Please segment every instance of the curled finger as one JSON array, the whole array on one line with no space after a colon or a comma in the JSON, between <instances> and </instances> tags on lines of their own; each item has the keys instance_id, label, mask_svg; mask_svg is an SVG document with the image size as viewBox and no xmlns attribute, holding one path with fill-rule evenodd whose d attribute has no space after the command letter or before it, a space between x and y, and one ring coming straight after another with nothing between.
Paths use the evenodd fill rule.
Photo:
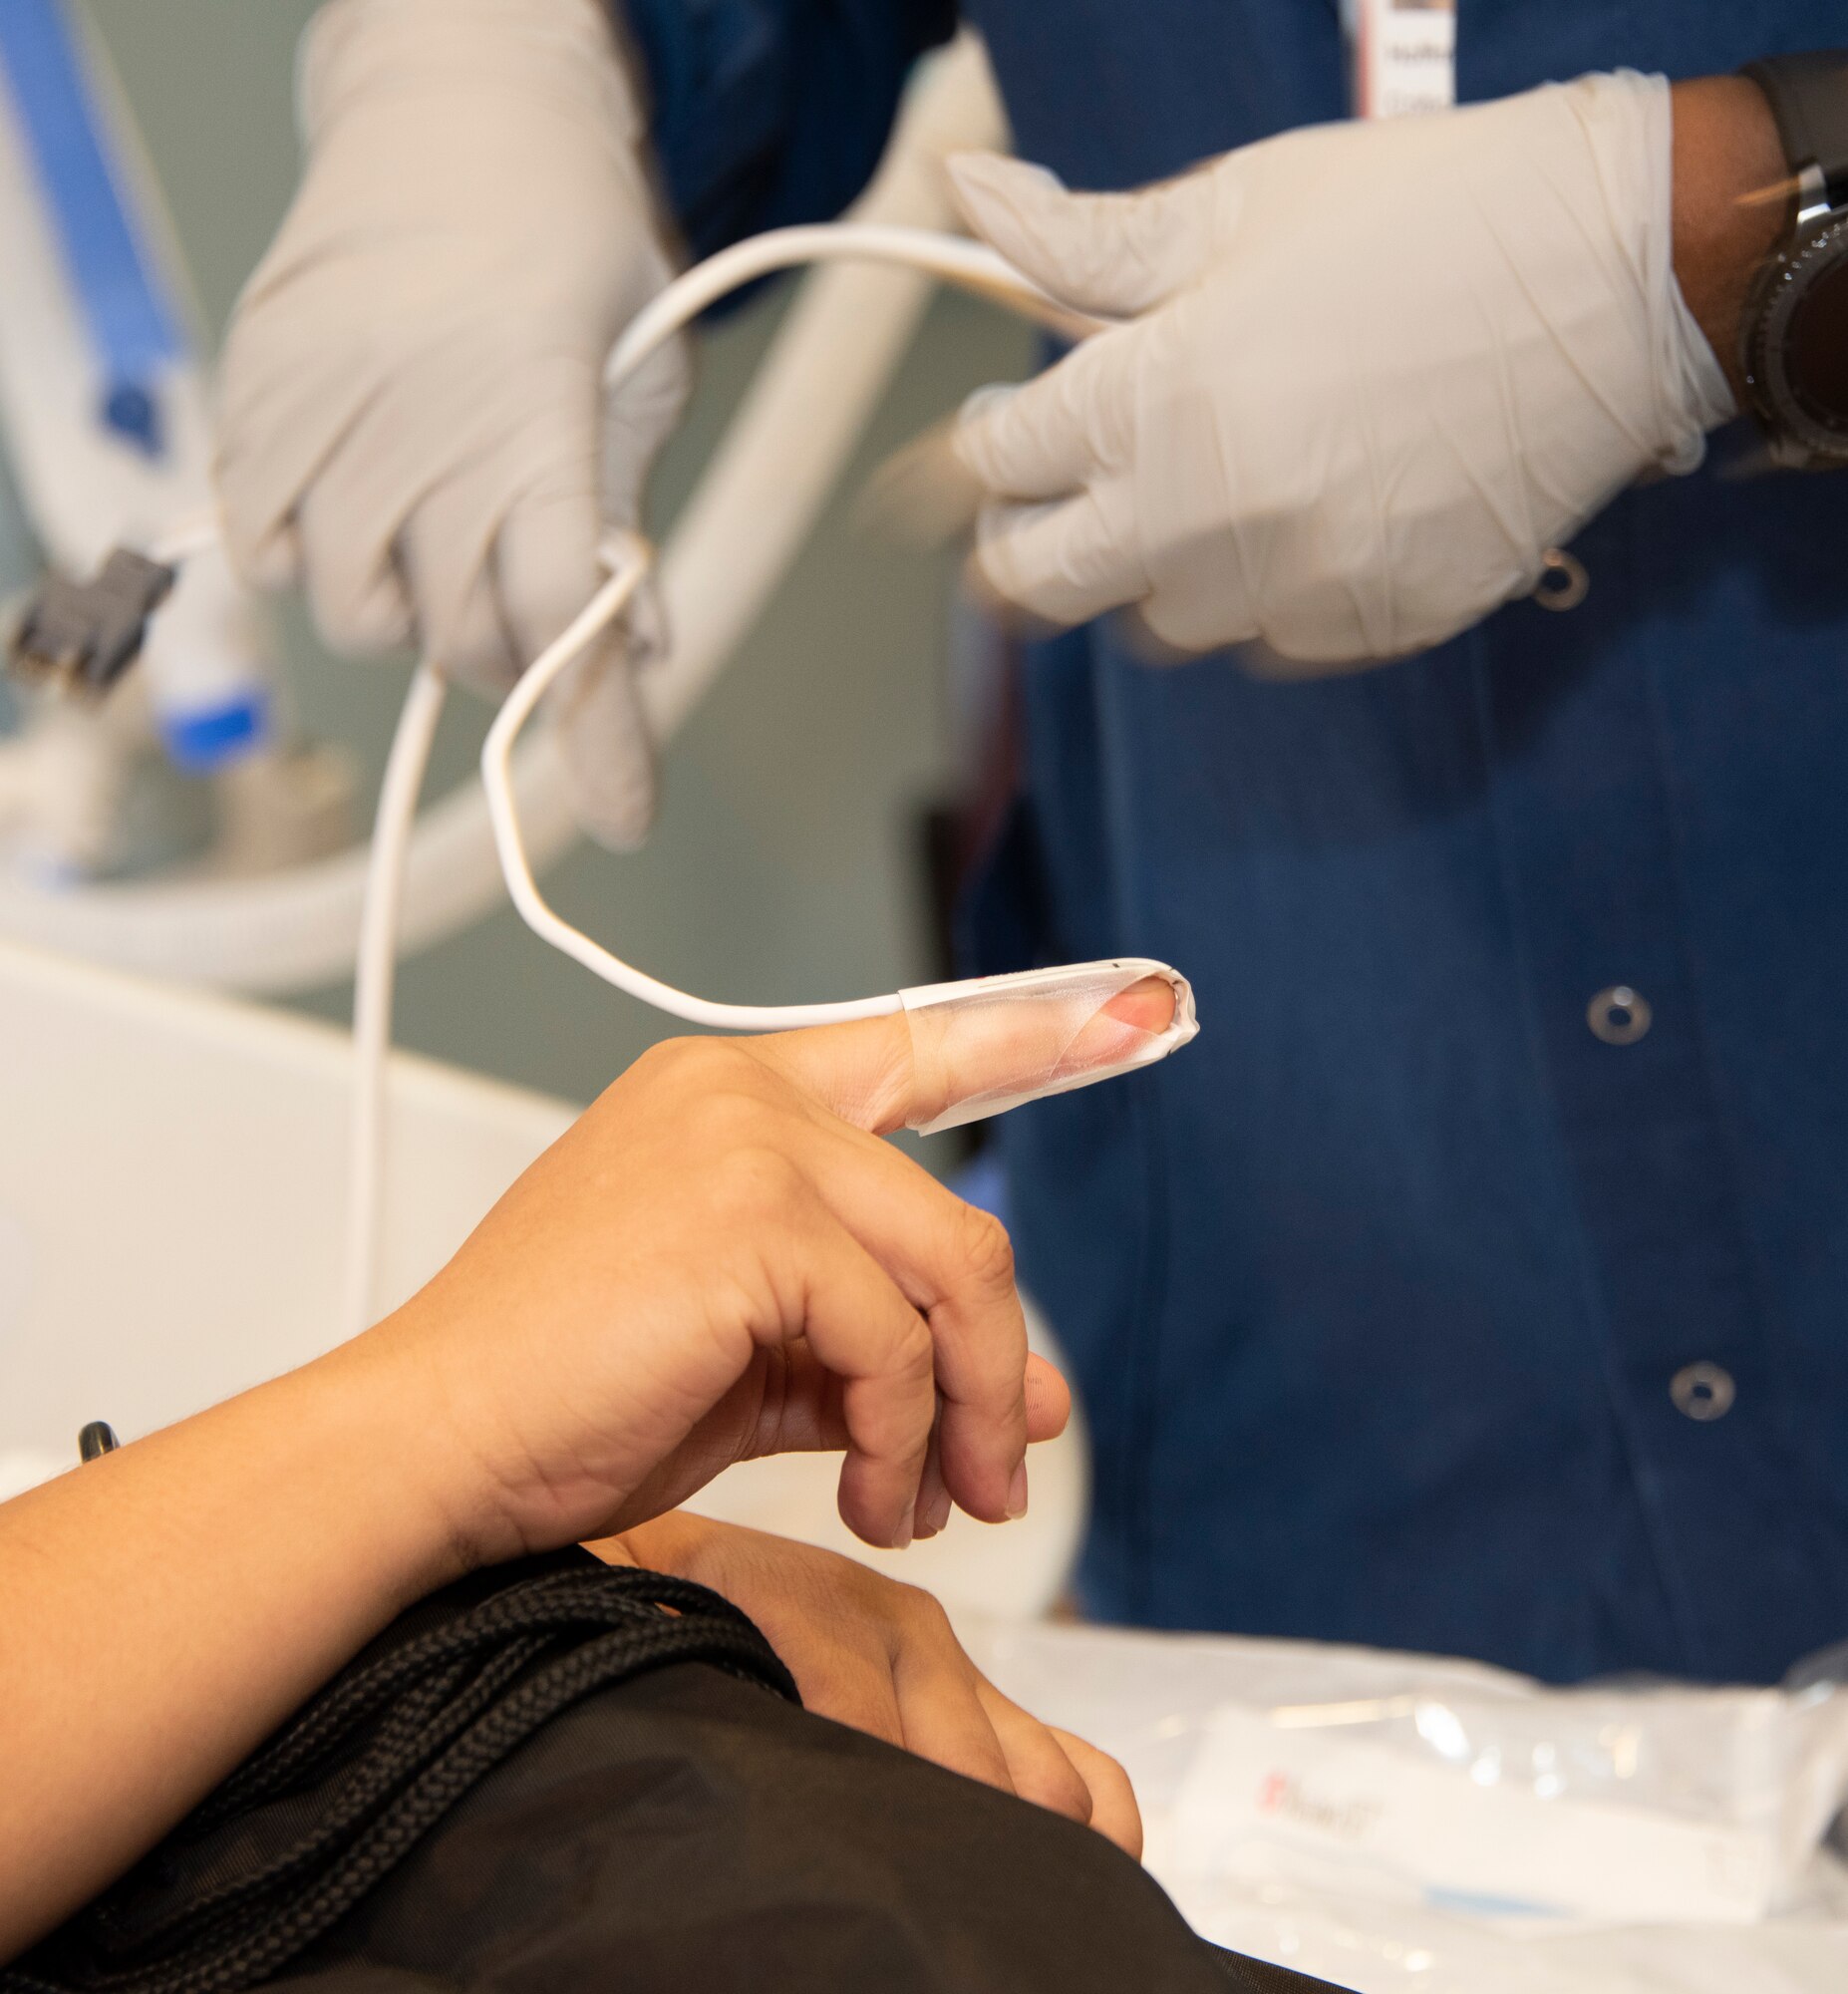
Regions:
<instances>
[{"instance_id":1,"label":"curled finger","mask_svg":"<svg viewBox=\"0 0 1848 1994\"><path fill-rule=\"evenodd\" d=\"M1090 1793L1090 1826L1139 1861L1143 1846L1143 1827L1130 1778L1119 1763L1084 1740L1056 1727L1049 1730Z\"/></svg>"},{"instance_id":2,"label":"curled finger","mask_svg":"<svg viewBox=\"0 0 1848 1994\"><path fill-rule=\"evenodd\" d=\"M982 1681L959 1644L939 1604L921 1593L912 1623L902 1631L894 1652L893 1678L906 1749L941 1766L1007 1793L1016 1792L1010 1761L979 1691Z\"/></svg>"},{"instance_id":3,"label":"curled finger","mask_svg":"<svg viewBox=\"0 0 1848 1994\"><path fill-rule=\"evenodd\" d=\"M1093 1813L1093 1797L1089 1786L1073 1762L1060 1736L978 1676L978 1695L1006 1755L1015 1790L1021 1797L1082 1825L1090 1824Z\"/></svg>"},{"instance_id":4,"label":"curled finger","mask_svg":"<svg viewBox=\"0 0 1848 1994\"><path fill-rule=\"evenodd\" d=\"M1031 1360L1009 1236L998 1219L963 1200L890 1146L816 1111L804 1150L807 1175L821 1199L895 1283L927 1330L938 1411L931 1461L936 1483L921 1490L917 1522L948 1520L941 1493L984 1521L999 1522L1019 1512L1024 1499L1025 1456L1029 1441L1059 1431L1069 1399L1048 1367ZM1039 1431L1030 1422L1027 1380L1033 1376Z\"/></svg>"},{"instance_id":5,"label":"curled finger","mask_svg":"<svg viewBox=\"0 0 1848 1994\"><path fill-rule=\"evenodd\" d=\"M867 1250L816 1198L817 1222L805 1267L799 1329L814 1355L838 1383L839 1418L847 1441L838 1492L839 1513L850 1529L870 1544L901 1549L912 1540L921 1485L937 1412L933 1341L926 1323Z\"/></svg>"}]
</instances>

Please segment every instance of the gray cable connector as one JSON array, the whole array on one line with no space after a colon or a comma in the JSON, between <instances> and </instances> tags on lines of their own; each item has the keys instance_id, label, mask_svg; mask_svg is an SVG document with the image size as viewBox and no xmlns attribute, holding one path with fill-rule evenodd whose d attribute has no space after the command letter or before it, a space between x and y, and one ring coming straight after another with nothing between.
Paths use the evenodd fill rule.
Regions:
<instances>
[{"instance_id":1,"label":"gray cable connector","mask_svg":"<svg viewBox=\"0 0 1848 1994\"><path fill-rule=\"evenodd\" d=\"M99 572L85 581L54 573L48 577L26 606L8 641L8 664L15 673L25 678L59 680L70 691L99 697L108 692L140 655L150 618L173 587L177 569L122 547L112 551Z\"/></svg>"}]
</instances>

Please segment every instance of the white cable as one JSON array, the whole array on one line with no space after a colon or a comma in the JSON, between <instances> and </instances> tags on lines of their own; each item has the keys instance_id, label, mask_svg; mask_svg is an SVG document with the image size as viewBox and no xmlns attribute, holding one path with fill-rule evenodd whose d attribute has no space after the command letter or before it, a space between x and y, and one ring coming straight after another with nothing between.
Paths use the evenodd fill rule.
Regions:
<instances>
[{"instance_id":1,"label":"white cable","mask_svg":"<svg viewBox=\"0 0 1848 1994\"><path fill-rule=\"evenodd\" d=\"M934 230L884 223L839 222L792 226L771 230L727 247L681 274L632 319L610 353L603 375L607 389L620 385L675 332L728 294L765 276L801 265L847 260L886 263L919 270L1002 303L1016 312L1069 334L1081 335L1103 329L1109 322L1077 313L1039 288L989 246Z\"/></svg>"},{"instance_id":2,"label":"white cable","mask_svg":"<svg viewBox=\"0 0 1848 1994\"><path fill-rule=\"evenodd\" d=\"M345 1334L354 1335L370 1326L375 1292L386 1152L386 1064L390 1045L398 923L408 851L421 790L448 686L441 672L427 660L417 668L393 738L380 793L366 882L356 966L344 1305Z\"/></svg>"},{"instance_id":3,"label":"white cable","mask_svg":"<svg viewBox=\"0 0 1848 1994\"><path fill-rule=\"evenodd\" d=\"M732 424L662 550L657 570L673 651L641 676L640 694L658 747L672 739L733 657L805 537L893 374L927 304L933 280L919 268L838 261L814 273L794 301ZM369 849L358 845L275 872L227 877L209 870L48 889L0 871L0 934L133 973L256 994L291 992L353 975ZM1007 150L1007 126L981 45L967 30L952 48L922 64L880 167L848 217L856 222L943 229L953 222L942 162L957 150ZM468 781L423 810L410 850L400 917L400 954L426 948L486 915L506 891L482 791ZM529 728L512 768L525 848L539 875L578 840L555 741ZM209 528L189 520L151 552L176 558L204 543Z\"/></svg>"},{"instance_id":4,"label":"white cable","mask_svg":"<svg viewBox=\"0 0 1848 1994\"><path fill-rule=\"evenodd\" d=\"M652 548L639 535L613 534L602 549L609 576L569 626L529 665L501 706L484 740L479 761L496 850L512 903L533 932L595 974L651 1006L692 1024L742 1031L776 1031L890 1015L904 1008L898 992L839 1002L762 1007L716 1002L678 990L617 957L559 916L540 894L522 837L511 775L514 744L547 690L619 616L652 565ZM386 1060L389 1047L398 908L417 800L443 698L443 679L427 660L415 676L393 744L378 811L356 971L354 1092L348 1218L347 1323L350 1334L368 1327L375 1292L382 1195ZM984 294L1072 335L1095 328L1035 288L989 247L927 230L892 225L847 223L783 228L736 244L682 274L632 320L605 363L605 387L618 387L671 336L724 296L761 277L802 264L847 260L882 262L913 268Z\"/></svg>"},{"instance_id":5,"label":"white cable","mask_svg":"<svg viewBox=\"0 0 1848 1994\"><path fill-rule=\"evenodd\" d=\"M520 915L537 934L600 977L650 1005L692 1023L742 1031L771 1031L885 1015L901 1008L897 995L804 1006L754 1007L705 1000L668 985L616 957L559 916L540 894L523 846L510 776L510 760L517 737L543 695L559 676L619 615L649 569L648 544L633 534L611 535L603 550L611 575L571 625L526 670L500 707L482 746L480 763L494 836L508 891Z\"/></svg>"},{"instance_id":6,"label":"white cable","mask_svg":"<svg viewBox=\"0 0 1848 1994\"><path fill-rule=\"evenodd\" d=\"M175 528L148 549L148 557L158 564L171 566L180 564L196 555L213 550L221 544L222 537L217 519L201 515Z\"/></svg>"},{"instance_id":7,"label":"white cable","mask_svg":"<svg viewBox=\"0 0 1848 1994\"><path fill-rule=\"evenodd\" d=\"M549 687L619 614L648 570L653 553L638 535L611 537L603 550L612 574L577 619L528 667L497 713L481 750L481 772L496 845L508 890L524 921L543 939L618 988L686 1022L730 1030L768 1032L890 1015L902 1008L899 994L808 1005L751 1006L712 1001L678 990L617 957L560 917L541 896L524 848L510 778L511 753L522 728ZM892 263L924 271L1072 331L1089 327L1041 292L989 247L934 231L883 224L800 225L768 232L721 251L678 277L632 320L610 354L604 374L606 389L618 389L664 342L718 300L758 278L798 265L847 259Z\"/></svg>"},{"instance_id":8,"label":"white cable","mask_svg":"<svg viewBox=\"0 0 1848 1994\"><path fill-rule=\"evenodd\" d=\"M368 868L356 976L345 1322L356 1334L371 1321L376 1282L383 1179L386 1086L399 910L418 798L447 689L440 670L428 659L417 669L395 734L383 782ZM539 936L608 982L662 1011L694 1024L746 1031L774 1031L890 1015L904 1008L900 993L829 1003L760 1007L715 1002L677 990L616 957L557 915L539 892L524 844L514 795L512 752L518 736L547 690L620 615L652 564L652 549L636 534L619 534L602 549L611 573L567 628L525 670L488 729L479 762L495 846L509 894L522 917ZM735 245L679 276L631 322L605 364L605 385L617 388L671 336L728 293L761 277L801 264L849 259L900 264L970 288L1072 334L1095 329L1043 294L988 247L925 230L881 224L834 224L779 229ZM211 541L215 529L201 522L181 529L155 550L155 558L177 562Z\"/></svg>"}]
</instances>

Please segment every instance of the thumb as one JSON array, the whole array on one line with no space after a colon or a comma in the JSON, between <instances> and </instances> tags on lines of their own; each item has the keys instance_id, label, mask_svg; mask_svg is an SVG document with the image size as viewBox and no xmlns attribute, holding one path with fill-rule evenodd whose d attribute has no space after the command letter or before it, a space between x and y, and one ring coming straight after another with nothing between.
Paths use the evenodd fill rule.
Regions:
<instances>
[{"instance_id":1,"label":"thumb","mask_svg":"<svg viewBox=\"0 0 1848 1994\"><path fill-rule=\"evenodd\" d=\"M1191 996L1166 974L1147 974L1110 990L1082 973L1070 990L1041 991L980 983L946 1000L876 1018L746 1040L753 1052L838 1117L878 1135L903 1127L930 1128L962 1105L1028 1095L1057 1084L1071 1085L1143 1060L1184 1009L1191 1022Z\"/></svg>"},{"instance_id":2,"label":"thumb","mask_svg":"<svg viewBox=\"0 0 1848 1994\"><path fill-rule=\"evenodd\" d=\"M1145 311L1197 277L1210 260L1214 235L1215 183L1211 172L1197 172L1129 193L1071 193L1049 169L999 155L970 153L951 156L947 168L957 202L972 229L1044 290L1080 310L1107 317L1126 317Z\"/></svg>"}]
</instances>

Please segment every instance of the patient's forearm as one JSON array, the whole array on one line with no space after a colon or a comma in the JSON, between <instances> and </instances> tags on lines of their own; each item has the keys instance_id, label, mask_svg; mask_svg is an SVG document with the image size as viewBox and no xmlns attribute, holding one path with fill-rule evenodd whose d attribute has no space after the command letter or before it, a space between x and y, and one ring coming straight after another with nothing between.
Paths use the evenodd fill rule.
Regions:
<instances>
[{"instance_id":1,"label":"patient's forearm","mask_svg":"<svg viewBox=\"0 0 1848 1994\"><path fill-rule=\"evenodd\" d=\"M454 1574L458 1561L444 1509L425 1493L431 1486L399 1380L378 1374L379 1355L363 1343L0 1504L0 1963L11 1958L144 1852L294 1708L405 1605Z\"/></svg>"}]
</instances>

